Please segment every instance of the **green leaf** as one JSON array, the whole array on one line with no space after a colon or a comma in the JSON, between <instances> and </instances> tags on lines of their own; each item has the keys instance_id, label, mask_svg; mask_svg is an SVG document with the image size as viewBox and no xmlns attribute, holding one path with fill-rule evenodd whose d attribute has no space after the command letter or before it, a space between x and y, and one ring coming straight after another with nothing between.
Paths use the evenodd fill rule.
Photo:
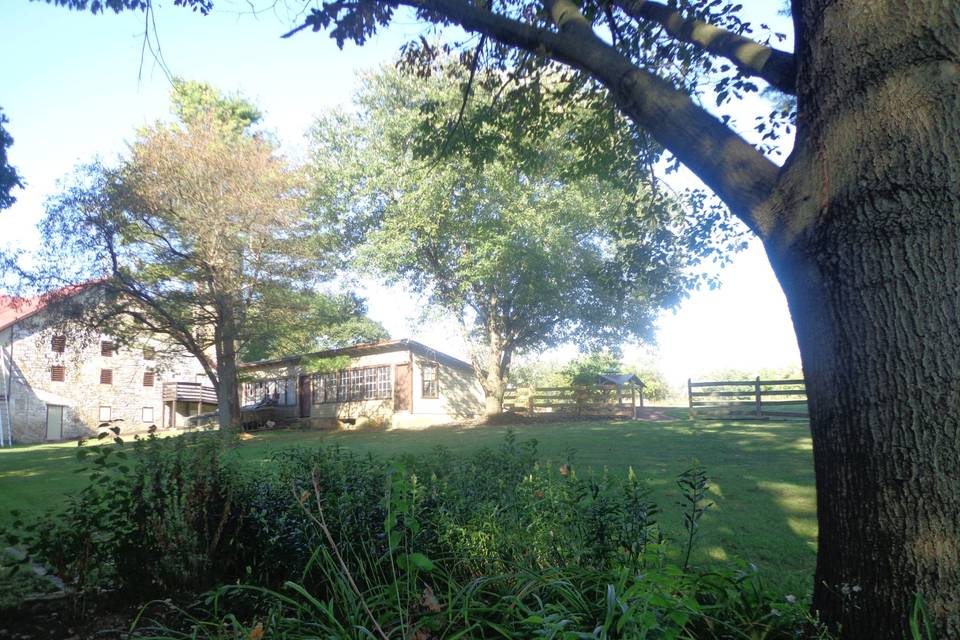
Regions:
<instances>
[{"instance_id":1,"label":"green leaf","mask_svg":"<svg viewBox=\"0 0 960 640\"><path fill-rule=\"evenodd\" d=\"M406 556L409 565L411 565L419 570L429 572L434 570L435 566L433 562L425 555L421 553L415 552Z\"/></svg>"}]
</instances>

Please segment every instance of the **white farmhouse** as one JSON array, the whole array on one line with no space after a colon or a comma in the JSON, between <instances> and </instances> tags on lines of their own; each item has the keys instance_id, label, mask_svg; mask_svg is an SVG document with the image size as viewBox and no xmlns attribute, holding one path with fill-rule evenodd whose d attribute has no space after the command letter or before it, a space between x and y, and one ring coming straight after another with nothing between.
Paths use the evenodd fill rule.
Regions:
<instances>
[{"instance_id":1,"label":"white farmhouse","mask_svg":"<svg viewBox=\"0 0 960 640\"><path fill-rule=\"evenodd\" d=\"M395 428L417 428L475 418L484 414L484 394L472 365L412 340L405 339L385 341L284 358L247 363L240 366L240 375L244 381L242 403L248 405L260 402L267 397L285 410L286 416L318 428L337 428L342 426L367 424ZM341 363L335 371L324 365L325 361Z\"/></svg>"}]
</instances>

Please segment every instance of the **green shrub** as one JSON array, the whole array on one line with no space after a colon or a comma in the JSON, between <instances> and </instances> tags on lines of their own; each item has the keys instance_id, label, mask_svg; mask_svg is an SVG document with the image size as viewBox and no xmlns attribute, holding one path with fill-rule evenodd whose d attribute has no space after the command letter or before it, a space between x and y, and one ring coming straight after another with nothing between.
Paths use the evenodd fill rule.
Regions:
<instances>
[{"instance_id":1,"label":"green shrub","mask_svg":"<svg viewBox=\"0 0 960 640\"><path fill-rule=\"evenodd\" d=\"M277 451L258 473L242 474L216 434L145 441L84 449L92 482L63 511L23 525L13 539L84 593L109 588L130 599L210 592L186 609L165 601L149 607L138 625L142 637L173 638L331 637L340 638L678 638L777 638L813 633L801 604L775 600L751 572L701 575L684 566L696 536L708 481L704 470L696 466L679 478L688 536L677 542L665 540L656 520L661 512L634 474L591 473L577 468L571 456L549 464L538 460L536 441L520 441L511 431L500 446L465 457L440 448L425 456L382 460L334 447ZM147 623L160 608L174 625Z\"/></svg>"},{"instance_id":2,"label":"green shrub","mask_svg":"<svg viewBox=\"0 0 960 640\"><path fill-rule=\"evenodd\" d=\"M30 522L15 521L13 531L6 534L7 542L24 548L31 558L45 562L66 584L83 595L105 588L133 598L186 590L195 591L215 584L229 576L238 575L236 539L243 516L238 500L242 483L236 466L225 453L217 436L195 434L174 439L136 438L131 448L116 436L114 444L79 448L78 455L87 465L79 470L88 474L90 483L70 498L66 507L58 513L43 516Z\"/></svg>"},{"instance_id":3,"label":"green shrub","mask_svg":"<svg viewBox=\"0 0 960 640\"><path fill-rule=\"evenodd\" d=\"M311 568L323 581L289 581L277 590L254 586L223 586L189 608L174 610L179 622L173 625L137 625L144 637L169 639L328 638L408 638L423 640L438 638L825 638L808 617L803 603L774 599L753 572L694 574L666 563L658 542L649 541L632 564L619 543L586 545L598 524L582 524L584 537L556 557L562 560L555 566L509 563L499 556L488 557L487 571L472 558L430 555L426 548L475 550L461 538L425 535L435 521L421 499L432 494L431 485L423 485L401 463L388 469L382 500L386 546L382 555L374 550L335 542L332 524L337 516L327 508L320 480L315 476L313 493L304 504L324 540L311 556ZM474 537L521 556L508 542L530 541L521 531L532 521L569 527L561 520L520 519L520 528L479 506L476 513L486 515L487 532ZM583 514L593 509L611 533L621 527L607 509L615 494L599 510L594 499L605 494L597 482L585 482L587 501ZM538 499L543 488L581 487L570 472L557 481L532 485L526 492ZM549 505L580 504L584 495L580 490L559 494ZM143 621L173 605L159 601L144 609ZM633 496L641 509L651 510L642 492ZM604 556L603 549L627 563L618 563ZM478 533L461 524L460 532ZM442 522L457 522L446 513ZM531 483L529 475L517 488ZM539 551L524 558L539 559Z\"/></svg>"}]
</instances>

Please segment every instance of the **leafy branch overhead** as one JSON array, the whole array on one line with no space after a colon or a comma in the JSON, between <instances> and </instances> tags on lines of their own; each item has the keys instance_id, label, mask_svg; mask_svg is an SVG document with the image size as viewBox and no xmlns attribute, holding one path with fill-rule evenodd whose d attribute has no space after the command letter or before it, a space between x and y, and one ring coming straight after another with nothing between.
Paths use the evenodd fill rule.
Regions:
<instances>
[{"instance_id":1,"label":"leafy branch overhead","mask_svg":"<svg viewBox=\"0 0 960 640\"><path fill-rule=\"evenodd\" d=\"M13 145L14 140L4 126L9 121L0 108L0 210L10 207L17 200L12 194L14 188L23 188L23 182L15 167L10 164L8 158L8 148Z\"/></svg>"}]
</instances>

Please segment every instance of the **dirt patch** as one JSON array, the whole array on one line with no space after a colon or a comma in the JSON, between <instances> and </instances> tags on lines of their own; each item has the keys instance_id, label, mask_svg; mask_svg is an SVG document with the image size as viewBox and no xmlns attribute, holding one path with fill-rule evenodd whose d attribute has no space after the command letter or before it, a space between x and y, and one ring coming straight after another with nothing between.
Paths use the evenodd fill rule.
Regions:
<instances>
[{"instance_id":1,"label":"dirt patch","mask_svg":"<svg viewBox=\"0 0 960 640\"><path fill-rule=\"evenodd\" d=\"M641 421L658 422L673 422L679 419L666 413L666 409L653 407L636 408L636 419Z\"/></svg>"}]
</instances>

